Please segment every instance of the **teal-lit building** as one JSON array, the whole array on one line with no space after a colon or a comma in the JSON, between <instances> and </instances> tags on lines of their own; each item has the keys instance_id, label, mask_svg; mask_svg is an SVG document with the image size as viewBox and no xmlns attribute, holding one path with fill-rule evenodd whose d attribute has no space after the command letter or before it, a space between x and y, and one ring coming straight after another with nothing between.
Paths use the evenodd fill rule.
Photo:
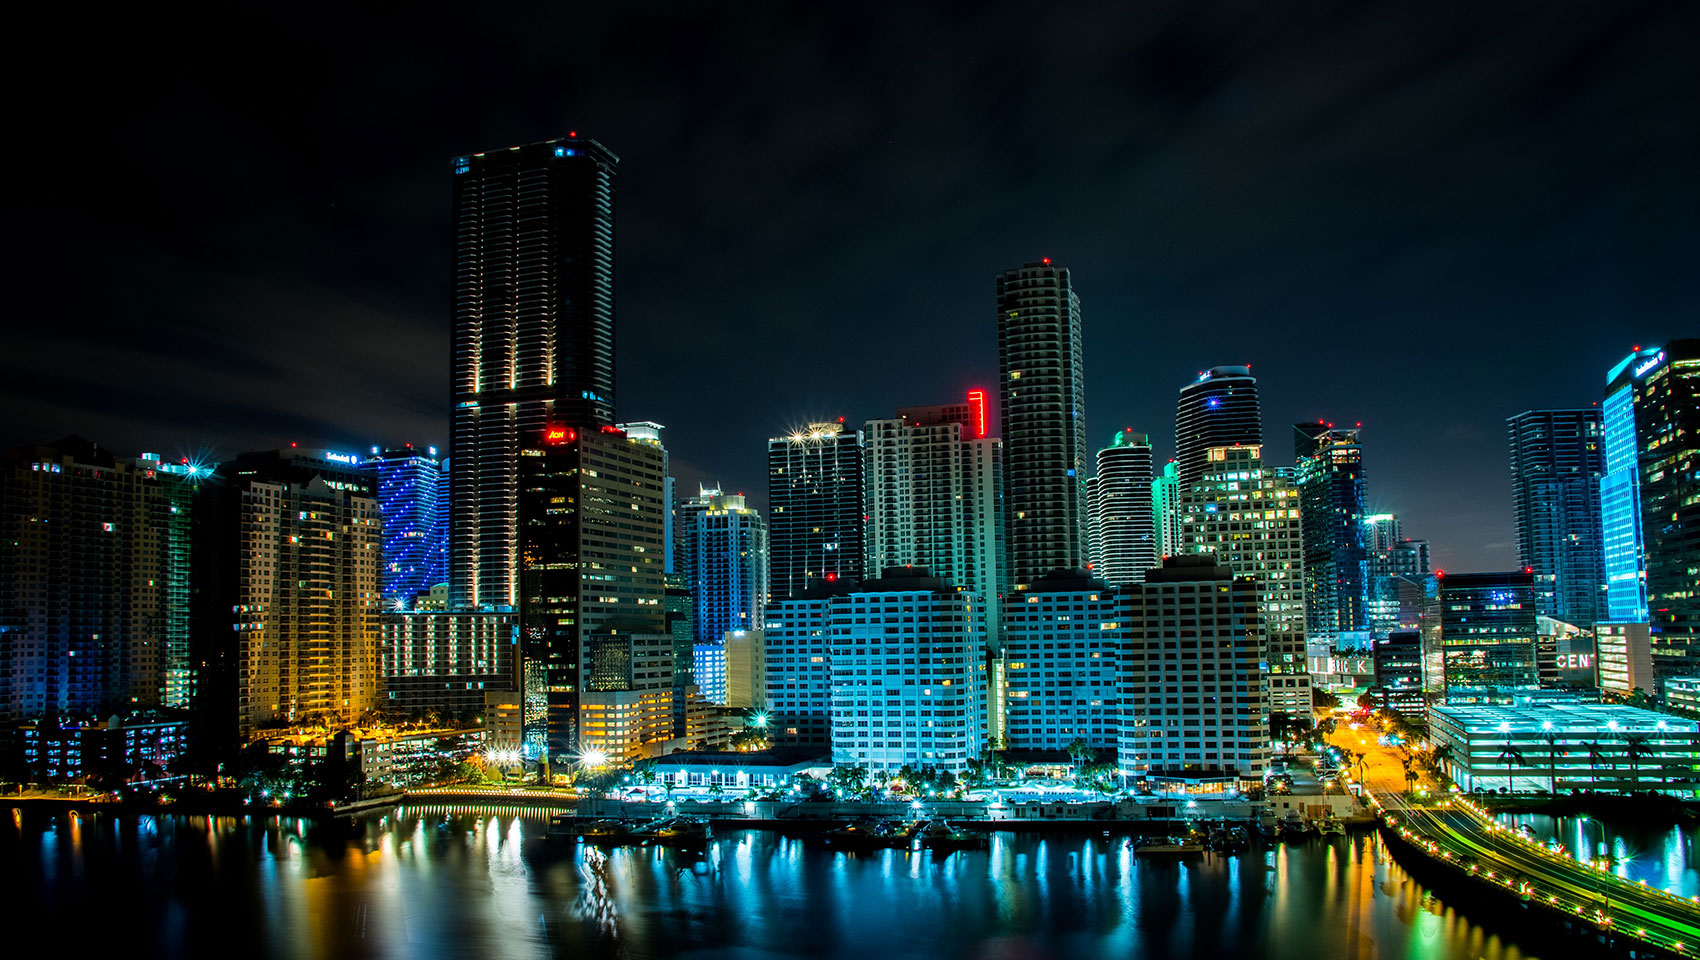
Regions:
<instances>
[{"instance_id":1,"label":"teal-lit building","mask_svg":"<svg viewBox=\"0 0 1700 960\"><path fill-rule=\"evenodd\" d=\"M1512 705L1438 705L1430 708L1428 729L1436 749L1445 748L1443 766L1449 776L1466 791L1565 793L1580 791L1615 793L1654 792L1690 799L1700 793L1695 771L1700 762L1700 724L1693 720L1615 704L1524 698Z\"/></svg>"}]
</instances>

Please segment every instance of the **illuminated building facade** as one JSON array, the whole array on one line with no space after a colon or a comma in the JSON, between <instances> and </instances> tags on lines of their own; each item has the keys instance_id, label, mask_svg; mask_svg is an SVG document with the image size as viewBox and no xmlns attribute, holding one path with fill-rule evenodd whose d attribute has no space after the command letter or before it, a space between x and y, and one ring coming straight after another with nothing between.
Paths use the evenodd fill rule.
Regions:
<instances>
[{"instance_id":1,"label":"illuminated building facade","mask_svg":"<svg viewBox=\"0 0 1700 960\"><path fill-rule=\"evenodd\" d=\"M333 728L348 725L380 705L382 635L380 630L382 522L372 471L361 469L356 454L293 448L244 454L220 465L195 504L195 647L197 734L219 742L250 739L264 729L318 718Z\"/></svg>"},{"instance_id":2,"label":"illuminated building facade","mask_svg":"<svg viewBox=\"0 0 1700 960\"><path fill-rule=\"evenodd\" d=\"M1421 636L1419 632L1399 630L1377 640L1374 645L1373 658L1375 677L1375 694L1383 707L1393 709L1411 720L1421 723L1426 714L1426 700L1423 687Z\"/></svg>"},{"instance_id":3,"label":"illuminated building facade","mask_svg":"<svg viewBox=\"0 0 1700 960\"><path fill-rule=\"evenodd\" d=\"M1671 715L1610 703L1527 700L1501 705L1438 704L1430 712L1428 731L1436 747L1446 746L1444 770L1465 791L1500 791L1549 793L1637 793L1651 791L1689 799L1696 795L1693 772L1700 759L1700 723Z\"/></svg>"},{"instance_id":4,"label":"illuminated building facade","mask_svg":"<svg viewBox=\"0 0 1700 960\"><path fill-rule=\"evenodd\" d=\"M1361 648L1367 637L1368 562L1363 455L1357 428L1338 428L1321 421L1294 424L1295 472L1304 520L1303 526L1306 632L1314 653L1329 654L1336 650Z\"/></svg>"},{"instance_id":5,"label":"illuminated building facade","mask_svg":"<svg viewBox=\"0 0 1700 960\"><path fill-rule=\"evenodd\" d=\"M931 576L924 568L893 568L879 579L865 582L828 603L831 682L831 740L833 763L892 774L905 766L963 774L969 761L980 757L985 739L985 641L981 599Z\"/></svg>"},{"instance_id":6,"label":"illuminated building facade","mask_svg":"<svg viewBox=\"0 0 1700 960\"><path fill-rule=\"evenodd\" d=\"M560 764L596 755L617 763L637 759L674 734L674 640L665 610L665 489L662 454L655 445L631 440L612 425L590 430L552 425L520 457L521 652L527 750Z\"/></svg>"},{"instance_id":7,"label":"illuminated building facade","mask_svg":"<svg viewBox=\"0 0 1700 960\"><path fill-rule=\"evenodd\" d=\"M1252 579L1260 607L1260 631L1268 657L1268 704L1271 709L1305 721L1312 715L1311 680L1307 662L1300 494L1291 477L1281 470L1264 466L1261 446L1216 447L1206 451L1205 472L1181 495L1183 556L1211 555L1239 576Z\"/></svg>"},{"instance_id":8,"label":"illuminated building facade","mask_svg":"<svg viewBox=\"0 0 1700 960\"><path fill-rule=\"evenodd\" d=\"M1418 631L1426 593L1425 583L1430 574L1429 545L1427 541L1402 537L1398 517L1393 514L1374 514L1365 517L1367 586L1366 621L1372 638L1385 638L1395 632Z\"/></svg>"},{"instance_id":9,"label":"illuminated building facade","mask_svg":"<svg viewBox=\"0 0 1700 960\"><path fill-rule=\"evenodd\" d=\"M615 423L614 200L618 158L600 143L573 133L558 139L453 158L454 265L452 286L450 576L451 604L456 607L511 607L517 604L518 456L551 423L593 428Z\"/></svg>"},{"instance_id":10,"label":"illuminated building facade","mask_svg":"<svg viewBox=\"0 0 1700 960\"><path fill-rule=\"evenodd\" d=\"M1660 348L1637 349L1608 372L1605 396L1601 406L1604 470L1600 491L1603 565L1606 583L1606 620L1615 623L1640 623L1648 621L1645 544L1643 540L1636 399L1637 370L1644 374L1662 364Z\"/></svg>"},{"instance_id":11,"label":"illuminated building facade","mask_svg":"<svg viewBox=\"0 0 1700 960\"><path fill-rule=\"evenodd\" d=\"M377 492L383 523L383 577L382 596L386 609L399 610L411 609L417 597L448 578L448 531L447 476L433 446L419 451L408 445L384 450L374 447L366 463L376 472Z\"/></svg>"},{"instance_id":12,"label":"illuminated building facade","mask_svg":"<svg viewBox=\"0 0 1700 960\"><path fill-rule=\"evenodd\" d=\"M385 609L381 614L383 691L382 708L394 717L414 717L432 710L445 719L469 719L483 714L489 694L520 689L517 615L510 612L465 610L433 611Z\"/></svg>"},{"instance_id":13,"label":"illuminated building facade","mask_svg":"<svg viewBox=\"0 0 1700 960\"><path fill-rule=\"evenodd\" d=\"M1503 573L1437 574L1425 606L1422 625L1425 691L1453 703L1506 703L1539 687L1533 573L1516 571Z\"/></svg>"},{"instance_id":14,"label":"illuminated building facade","mask_svg":"<svg viewBox=\"0 0 1700 960\"><path fill-rule=\"evenodd\" d=\"M0 454L0 721L32 720L49 715L88 718L144 707L186 707L189 693L188 627L190 579L188 564L193 496L207 472L204 467L162 463L157 455L121 459L95 444L72 436L51 445L19 447Z\"/></svg>"},{"instance_id":15,"label":"illuminated building facade","mask_svg":"<svg viewBox=\"0 0 1700 960\"><path fill-rule=\"evenodd\" d=\"M1208 470L1209 450L1216 447L1262 445L1261 409L1255 380L1248 366L1219 366L1199 374L1196 379L1180 388L1176 411L1176 457L1179 488L1182 494Z\"/></svg>"},{"instance_id":16,"label":"illuminated building facade","mask_svg":"<svg viewBox=\"0 0 1700 960\"><path fill-rule=\"evenodd\" d=\"M831 747L832 674L830 630L835 600L854 588L849 584L818 584L801 598L777 599L766 610L765 642L767 667L767 702L771 714L770 727L774 744L820 747Z\"/></svg>"},{"instance_id":17,"label":"illuminated building facade","mask_svg":"<svg viewBox=\"0 0 1700 960\"><path fill-rule=\"evenodd\" d=\"M1601 412L1597 407L1567 410L1529 410L1507 419L1513 501L1520 564L1534 570L1537 614L1585 627L1605 619L1603 554L1601 546L1600 486L1604 471Z\"/></svg>"},{"instance_id":18,"label":"illuminated building facade","mask_svg":"<svg viewBox=\"0 0 1700 960\"><path fill-rule=\"evenodd\" d=\"M863 444L861 431L847 428L841 421L813 423L788 435L768 440L770 589L775 600L798 597L817 583L855 582L863 577Z\"/></svg>"},{"instance_id":19,"label":"illuminated building facade","mask_svg":"<svg viewBox=\"0 0 1700 960\"><path fill-rule=\"evenodd\" d=\"M1178 476L1178 462L1171 460L1163 466L1161 474L1154 477L1151 487L1151 500L1157 559L1179 555L1184 549L1181 534L1180 486Z\"/></svg>"},{"instance_id":20,"label":"illuminated building facade","mask_svg":"<svg viewBox=\"0 0 1700 960\"><path fill-rule=\"evenodd\" d=\"M943 580L993 603L1003 592L1002 547L1002 441L986 435L987 413L984 391L971 391L968 403L901 409L896 419L868 421L864 426L867 569L880 570L903 566L926 567ZM988 646L998 649L997 610L986 609Z\"/></svg>"},{"instance_id":21,"label":"illuminated building facade","mask_svg":"<svg viewBox=\"0 0 1700 960\"><path fill-rule=\"evenodd\" d=\"M1083 568L1087 561L1087 534L1085 400L1080 301L1072 286L1070 271L1045 259L998 274L995 281L1000 375L1000 416L1004 455L1004 487L1006 579L1012 589L1021 589L1057 569Z\"/></svg>"},{"instance_id":22,"label":"illuminated building facade","mask_svg":"<svg viewBox=\"0 0 1700 960\"><path fill-rule=\"evenodd\" d=\"M1632 365L1627 372L1633 392L1635 440L1646 575L1646 593L1650 625L1665 646L1689 648L1700 642L1700 338L1669 342L1653 357Z\"/></svg>"},{"instance_id":23,"label":"illuminated building facade","mask_svg":"<svg viewBox=\"0 0 1700 960\"><path fill-rule=\"evenodd\" d=\"M1094 749L1113 750L1118 746L1119 696L1117 667L1121 650L1121 609L1114 589L1077 571L1036 582L1029 590L1013 593L1005 604L1005 739L1008 749L1061 751L1078 738Z\"/></svg>"},{"instance_id":24,"label":"illuminated building facade","mask_svg":"<svg viewBox=\"0 0 1700 960\"><path fill-rule=\"evenodd\" d=\"M1142 581L1146 570L1153 568L1157 562L1152 496L1152 457L1149 436L1129 430L1117 431L1110 446L1097 451L1096 471L1091 483L1089 540L1092 546L1092 575L1113 586Z\"/></svg>"},{"instance_id":25,"label":"illuminated building facade","mask_svg":"<svg viewBox=\"0 0 1700 960\"><path fill-rule=\"evenodd\" d=\"M715 493L702 496L700 503L686 514L692 527L688 548L689 587L694 601L693 624L696 644L718 644L728 631L759 629L769 593L769 554L767 525L759 513L746 505L744 496Z\"/></svg>"},{"instance_id":26,"label":"illuminated building facade","mask_svg":"<svg viewBox=\"0 0 1700 960\"><path fill-rule=\"evenodd\" d=\"M1270 710L1261 664L1265 657L1257 584L1207 556L1168 558L1142 582L1124 588L1125 611L1118 766L1124 776L1184 788L1188 784L1260 782L1271 756L1268 719Z\"/></svg>"}]
</instances>

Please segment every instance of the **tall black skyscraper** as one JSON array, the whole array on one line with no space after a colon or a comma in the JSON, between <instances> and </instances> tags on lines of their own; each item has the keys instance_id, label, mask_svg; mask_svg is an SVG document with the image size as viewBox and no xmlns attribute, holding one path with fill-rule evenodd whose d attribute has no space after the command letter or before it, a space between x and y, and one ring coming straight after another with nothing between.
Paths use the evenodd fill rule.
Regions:
<instances>
[{"instance_id":1,"label":"tall black skyscraper","mask_svg":"<svg viewBox=\"0 0 1700 960\"><path fill-rule=\"evenodd\" d=\"M450 549L450 601L456 605L507 606L517 603L516 475L519 451L552 423L594 428L614 422L614 197L618 158L599 143L572 133L565 138L454 158L454 239Z\"/></svg>"},{"instance_id":2,"label":"tall black skyscraper","mask_svg":"<svg viewBox=\"0 0 1700 960\"><path fill-rule=\"evenodd\" d=\"M1294 424L1296 476L1302 514L1307 639L1314 644L1327 644L1327 650L1344 647L1342 634L1361 634L1354 642L1367 642L1368 542L1372 531L1367 527L1362 449L1357 428L1335 428L1332 424L1320 421Z\"/></svg>"},{"instance_id":3,"label":"tall black skyscraper","mask_svg":"<svg viewBox=\"0 0 1700 960\"><path fill-rule=\"evenodd\" d=\"M1000 416L1005 452L1005 518L1009 585L1019 591L1058 568L1082 568L1086 565L1088 508L1086 486L1085 396L1080 303L1072 288L1069 270L1044 259L1000 274L995 278L1000 372Z\"/></svg>"},{"instance_id":4,"label":"tall black skyscraper","mask_svg":"<svg viewBox=\"0 0 1700 960\"><path fill-rule=\"evenodd\" d=\"M1261 414L1255 379L1247 366L1217 366L1203 373L1180 389L1176 417L1176 455L1181 493L1201 477L1206 470L1207 452L1213 446L1262 445Z\"/></svg>"},{"instance_id":5,"label":"tall black skyscraper","mask_svg":"<svg viewBox=\"0 0 1700 960\"><path fill-rule=\"evenodd\" d=\"M776 601L801 597L806 589L825 582L853 583L863 579L864 547L863 452L862 433L839 422L818 422L788 435L769 439L769 542L771 597Z\"/></svg>"},{"instance_id":6,"label":"tall black skyscraper","mask_svg":"<svg viewBox=\"0 0 1700 960\"><path fill-rule=\"evenodd\" d=\"M1588 629L1605 618L1605 582L1601 536L1600 482L1604 474L1601 411L1597 408L1574 409L1525 411L1507 420L1514 512L1517 529L1519 563L1533 572L1537 612Z\"/></svg>"}]
</instances>

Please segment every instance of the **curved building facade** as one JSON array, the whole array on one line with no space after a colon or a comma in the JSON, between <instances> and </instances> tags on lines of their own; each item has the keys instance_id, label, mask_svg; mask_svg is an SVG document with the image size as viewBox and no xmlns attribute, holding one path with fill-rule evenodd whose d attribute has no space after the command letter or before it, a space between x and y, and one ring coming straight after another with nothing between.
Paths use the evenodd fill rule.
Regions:
<instances>
[{"instance_id":1,"label":"curved building facade","mask_svg":"<svg viewBox=\"0 0 1700 960\"><path fill-rule=\"evenodd\" d=\"M1146 571L1156 564L1156 553L1152 498L1152 453L1148 435L1125 430L1116 432L1111 445L1097 452L1097 471L1092 485L1091 524L1095 576L1112 585L1142 582Z\"/></svg>"},{"instance_id":2,"label":"curved building facade","mask_svg":"<svg viewBox=\"0 0 1700 960\"><path fill-rule=\"evenodd\" d=\"M1176 444L1179 481L1183 491L1206 473L1209 448L1239 445L1262 445L1261 414L1256 382L1248 366L1218 366L1199 374L1198 378L1180 388L1176 416Z\"/></svg>"}]
</instances>

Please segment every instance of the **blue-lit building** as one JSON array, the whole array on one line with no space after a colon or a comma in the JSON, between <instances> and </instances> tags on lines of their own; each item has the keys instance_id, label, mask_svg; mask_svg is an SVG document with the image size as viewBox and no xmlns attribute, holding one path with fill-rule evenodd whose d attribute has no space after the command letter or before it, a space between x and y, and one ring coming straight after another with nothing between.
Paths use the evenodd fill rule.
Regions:
<instances>
[{"instance_id":1,"label":"blue-lit building","mask_svg":"<svg viewBox=\"0 0 1700 960\"><path fill-rule=\"evenodd\" d=\"M1451 703L1506 704L1539 688L1533 575L1526 571L1437 575L1429 580L1430 590L1422 617L1423 678L1425 691Z\"/></svg>"},{"instance_id":2,"label":"blue-lit building","mask_svg":"<svg viewBox=\"0 0 1700 960\"><path fill-rule=\"evenodd\" d=\"M448 474L434 447L417 449L410 445L384 450L374 447L366 464L376 471L378 497L383 523L383 546L381 592L385 609L404 610L412 608L414 597L447 580L448 511L446 498Z\"/></svg>"},{"instance_id":3,"label":"blue-lit building","mask_svg":"<svg viewBox=\"0 0 1700 960\"><path fill-rule=\"evenodd\" d=\"M1528 410L1507 419L1509 459L1520 564L1533 570L1537 614L1587 628L1604 619L1604 575L1601 549L1600 482L1605 469L1601 443L1601 412L1596 408L1558 410Z\"/></svg>"},{"instance_id":4,"label":"blue-lit building","mask_svg":"<svg viewBox=\"0 0 1700 960\"><path fill-rule=\"evenodd\" d=\"M1615 623L1645 623L1648 619L1645 554L1642 536L1634 393L1635 372L1658 360L1659 348L1645 348L1633 352L1608 372L1606 393L1602 406L1603 475L1600 484L1603 568L1606 584L1606 620Z\"/></svg>"}]
</instances>

